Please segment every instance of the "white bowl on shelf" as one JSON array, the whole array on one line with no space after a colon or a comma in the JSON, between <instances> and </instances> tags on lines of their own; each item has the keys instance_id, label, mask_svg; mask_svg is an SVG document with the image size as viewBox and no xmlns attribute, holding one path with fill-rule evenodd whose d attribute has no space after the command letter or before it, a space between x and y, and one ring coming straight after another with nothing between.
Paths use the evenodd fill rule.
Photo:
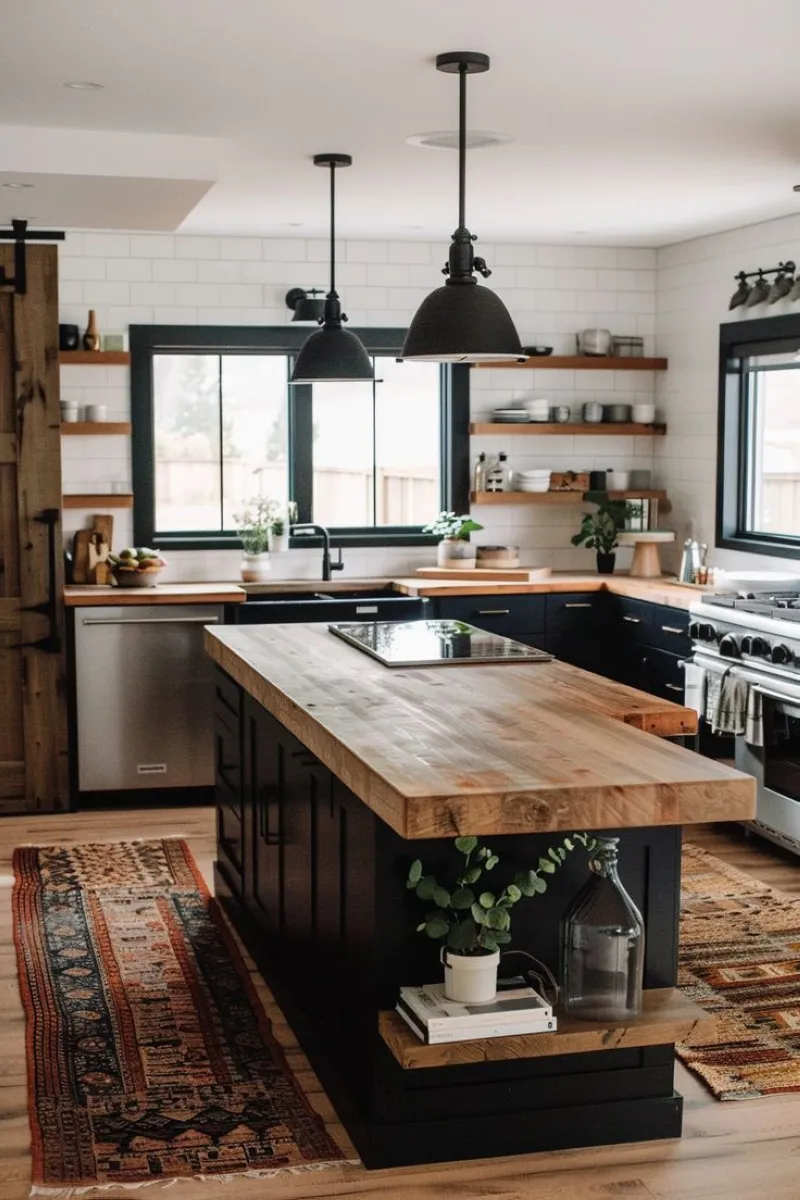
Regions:
<instances>
[{"instance_id":1,"label":"white bowl on shelf","mask_svg":"<svg viewBox=\"0 0 800 1200\"><path fill-rule=\"evenodd\" d=\"M653 404L634 404L632 407L632 419L634 423L645 424L651 424L655 422L656 418L656 406Z\"/></svg>"},{"instance_id":2,"label":"white bowl on shelf","mask_svg":"<svg viewBox=\"0 0 800 1200\"><path fill-rule=\"evenodd\" d=\"M629 489L631 472L622 470L608 470L606 473L606 484L608 492L624 491Z\"/></svg>"}]
</instances>

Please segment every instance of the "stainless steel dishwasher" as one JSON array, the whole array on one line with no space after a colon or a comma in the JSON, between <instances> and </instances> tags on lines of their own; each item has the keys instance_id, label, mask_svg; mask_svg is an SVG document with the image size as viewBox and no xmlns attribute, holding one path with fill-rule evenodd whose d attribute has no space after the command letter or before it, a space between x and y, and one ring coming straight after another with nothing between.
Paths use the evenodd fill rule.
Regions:
<instances>
[{"instance_id":1,"label":"stainless steel dishwasher","mask_svg":"<svg viewBox=\"0 0 800 1200\"><path fill-rule=\"evenodd\" d=\"M79 791L209 786L214 782L213 739L213 667L203 648L203 627L224 622L222 605L139 605L75 609L75 639Z\"/></svg>"}]
</instances>

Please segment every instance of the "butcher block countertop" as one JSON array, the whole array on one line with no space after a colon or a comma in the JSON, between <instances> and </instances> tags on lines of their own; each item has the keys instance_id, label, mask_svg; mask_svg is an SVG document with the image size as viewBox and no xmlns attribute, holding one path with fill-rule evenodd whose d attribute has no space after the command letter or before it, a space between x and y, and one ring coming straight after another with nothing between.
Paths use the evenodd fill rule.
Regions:
<instances>
[{"instance_id":1,"label":"butcher block countertop","mask_svg":"<svg viewBox=\"0 0 800 1200\"><path fill-rule=\"evenodd\" d=\"M207 651L220 667L276 718L403 838L509 834L666 825L749 819L755 815L755 780L649 733L682 733L695 728L694 712L558 662L390 669L330 635L326 625L221 626L204 632Z\"/></svg>"},{"instance_id":2,"label":"butcher block countertop","mask_svg":"<svg viewBox=\"0 0 800 1200\"><path fill-rule=\"evenodd\" d=\"M679 584L669 579L640 579L623 575L599 576L594 573L554 574L548 577L530 582L461 582L453 579L443 580L422 579L414 576L395 579L393 583L396 590L408 595L429 596L499 594L536 594L607 591L612 594L639 599L672 607L688 610L691 604L703 595L702 589Z\"/></svg>"},{"instance_id":3,"label":"butcher block countertop","mask_svg":"<svg viewBox=\"0 0 800 1200\"><path fill-rule=\"evenodd\" d=\"M246 594L242 588L234 584L218 583L164 583L152 588L120 588L113 586L85 585L67 585L64 590L64 602L67 607L137 605L168 605L194 603L207 603L220 604L245 602Z\"/></svg>"}]
</instances>

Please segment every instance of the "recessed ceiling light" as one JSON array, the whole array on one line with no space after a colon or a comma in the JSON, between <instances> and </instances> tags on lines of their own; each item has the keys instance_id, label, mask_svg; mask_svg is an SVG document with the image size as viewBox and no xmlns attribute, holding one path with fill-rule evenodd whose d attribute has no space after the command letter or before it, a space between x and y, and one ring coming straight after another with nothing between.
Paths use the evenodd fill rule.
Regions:
<instances>
[{"instance_id":1,"label":"recessed ceiling light","mask_svg":"<svg viewBox=\"0 0 800 1200\"><path fill-rule=\"evenodd\" d=\"M450 131L436 131L411 135L406 138L406 142L411 145L434 149L457 150L459 135L457 130ZM466 149L479 149L509 143L515 140L512 135L490 131L472 130L466 130Z\"/></svg>"},{"instance_id":2,"label":"recessed ceiling light","mask_svg":"<svg viewBox=\"0 0 800 1200\"><path fill-rule=\"evenodd\" d=\"M5 182L0 185L1 186L8 189L29 189L34 187L33 183L26 182L15 182Z\"/></svg>"},{"instance_id":3,"label":"recessed ceiling light","mask_svg":"<svg viewBox=\"0 0 800 1200\"><path fill-rule=\"evenodd\" d=\"M61 86L72 90L87 91L93 91L102 90L104 85L96 82L86 81L72 81L66 82Z\"/></svg>"}]
</instances>

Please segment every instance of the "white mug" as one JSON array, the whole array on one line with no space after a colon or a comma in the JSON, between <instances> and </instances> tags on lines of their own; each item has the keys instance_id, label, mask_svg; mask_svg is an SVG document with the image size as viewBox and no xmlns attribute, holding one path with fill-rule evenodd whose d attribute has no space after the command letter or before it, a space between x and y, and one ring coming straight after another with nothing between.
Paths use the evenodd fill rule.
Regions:
<instances>
[{"instance_id":1,"label":"white mug","mask_svg":"<svg viewBox=\"0 0 800 1200\"><path fill-rule=\"evenodd\" d=\"M85 418L87 422L104 422L106 419L106 414L107 410L106 405L100 404L90 404L85 407Z\"/></svg>"},{"instance_id":2,"label":"white mug","mask_svg":"<svg viewBox=\"0 0 800 1200\"><path fill-rule=\"evenodd\" d=\"M74 401L60 401L60 413L62 423L76 423L78 420L78 404Z\"/></svg>"}]
</instances>

